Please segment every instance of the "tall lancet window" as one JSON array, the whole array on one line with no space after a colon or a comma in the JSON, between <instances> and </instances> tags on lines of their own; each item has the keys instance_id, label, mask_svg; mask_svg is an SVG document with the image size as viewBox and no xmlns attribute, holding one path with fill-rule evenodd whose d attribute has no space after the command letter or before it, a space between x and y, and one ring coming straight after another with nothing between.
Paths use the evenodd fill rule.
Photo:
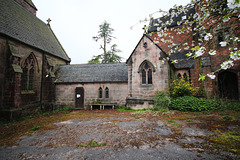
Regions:
<instances>
[{"instance_id":1,"label":"tall lancet window","mask_svg":"<svg viewBox=\"0 0 240 160\"><path fill-rule=\"evenodd\" d=\"M142 84L152 84L152 69L150 65L146 62L143 66L142 69Z\"/></svg>"}]
</instances>

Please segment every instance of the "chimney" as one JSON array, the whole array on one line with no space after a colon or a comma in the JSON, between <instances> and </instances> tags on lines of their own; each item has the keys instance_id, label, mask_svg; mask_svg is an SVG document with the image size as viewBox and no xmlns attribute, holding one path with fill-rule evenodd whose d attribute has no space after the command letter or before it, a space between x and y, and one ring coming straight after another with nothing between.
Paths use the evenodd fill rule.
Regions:
<instances>
[{"instance_id":1,"label":"chimney","mask_svg":"<svg viewBox=\"0 0 240 160\"><path fill-rule=\"evenodd\" d=\"M36 16L37 9L33 2L31 1L33 0L15 0L15 1L25 8L30 12Z\"/></svg>"}]
</instances>

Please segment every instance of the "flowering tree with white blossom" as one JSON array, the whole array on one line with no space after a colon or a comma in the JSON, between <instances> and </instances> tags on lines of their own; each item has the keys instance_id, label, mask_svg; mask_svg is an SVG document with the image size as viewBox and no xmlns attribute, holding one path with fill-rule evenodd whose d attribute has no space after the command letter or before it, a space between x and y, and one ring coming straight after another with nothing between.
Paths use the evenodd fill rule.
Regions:
<instances>
[{"instance_id":1,"label":"flowering tree with white blossom","mask_svg":"<svg viewBox=\"0 0 240 160\"><path fill-rule=\"evenodd\" d=\"M193 37L192 42L189 42L189 36L185 36L182 40L179 49L192 50L186 55L199 59L206 54L209 54L211 58L211 56L215 56L218 52L217 47L228 47L229 53L228 57L220 64L221 68L211 73L200 74L199 79L203 81L207 76L211 79L215 79L215 73L221 70L225 70L229 69L234 66L235 63L239 63L240 57L240 46L239 48L240 40L239 30L240 20L240 5L239 0L192 0L191 3L184 7L180 6L174 6L171 10L171 12L167 12L160 10L158 11L165 17L171 17L166 20L163 19L159 19L149 27L157 26L157 33L149 33L150 35L157 34L154 38L154 42L158 44L163 43L174 45L174 37L170 31L174 31L178 35L189 35ZM216 28L224 28L224 26L231 26L231 32L226 32L224 36L219 38L220 41L216 43L216 38L214 39L216 32ZM167 27L171 25L180 15L182 15L181 20L177 19L177 27ZM190 8L194 8L195 12L189 15L187 14ZM173 52L169 49L168 53L169 55ZM177 59L171 62L173 63L177 63ZM149 18L153 20L151 14ZM233 31L236 33L234 35Z\"/></svg>"}]
</instances>

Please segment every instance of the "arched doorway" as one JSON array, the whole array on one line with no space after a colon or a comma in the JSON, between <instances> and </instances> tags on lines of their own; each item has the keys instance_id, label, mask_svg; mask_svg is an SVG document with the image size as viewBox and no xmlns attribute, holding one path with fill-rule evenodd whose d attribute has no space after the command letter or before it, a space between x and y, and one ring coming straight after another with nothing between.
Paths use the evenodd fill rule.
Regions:
<instances>
[{"instance_id":1,"label":"arched doorway","mask_svg":"<svg viewBox=\"0 0 240 160\"><path fill-rule=\"evenodd\" d=\"M222 98L233 99L237 99L239 98L238 87L238 78L236 74L232 72L228 71L225 71L221 73L218 76L218 85L221 99Z\"/></svg>"}]
</instances>

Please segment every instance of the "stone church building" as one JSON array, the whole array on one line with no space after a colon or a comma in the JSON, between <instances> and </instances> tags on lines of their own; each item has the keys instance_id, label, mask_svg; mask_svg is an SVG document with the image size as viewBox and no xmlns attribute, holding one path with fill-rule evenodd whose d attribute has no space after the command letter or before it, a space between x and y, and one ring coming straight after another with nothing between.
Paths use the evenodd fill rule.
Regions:
<instances>
[{"instance_id":1,"label":"stone church building","mask_svg":"<svg viewBox=\"0 0 240 160\"><path fill-rule=\"evenodd\" d=\"M199 81L200 68L199 63L201 60L203 73L216 72L217 78L213 80L206 78L204 87L207 97L214 96L223 98L239 100L240 86L240 64L237 60L231 69L225 70L220 70L220 64L229 57L228 47L223 47L215 45L217 54L213 56L205 55L197 59L185 55L191 51L181 48L175 52L168 54L173 50L178 47L184 37L189 37L187 41L191 42L195 38L191 32L187 34L179 34L170 29L177 28L181 29L181 25L177 23L185 17L191 16L195 12L195 8L190 8L184 15L180 15L171 23L167 26L168 30L174 38L172 43L166 43L162 40L166 41L170 38L166 36L159 36L157 27L162 26L157 19L151 21L150 27L147 32L142 37L125 63L107 64L83 64L69 65L71 60L66 53L51 28L49 22L48 25L36 17L36 7L31 0L0 0L0 98L0 118L12 118L17 116L26 110L34 110L39 109L43 110L52 109L59 107L73 107L81 109L88 109L94 105L103 105L107 106L118 105L125 105L135 108L145 108L153 106L153 97L157 91L167 90L172 80L182 76L187 78L195 86L202 85ZM235 36L240 38L239 23L235 26L229 25L220 27L213 30L214 40L217 45L227 37L227 32L233 28ZM168 17L161 17L160 20L168 19ZM177 59L178 63L171 63ZM162 39L156 42L155 39Z\"/></svg>"},{"instance_id":2,"label":"stone church building","mask_svg":"<svg viewBox=\"0 0 240 160\"><path fill-rule=\"evenodd\" d=\"M54 97L54 85L55 75L54 73L58 65L65 65L70 63L70 59L53 32L49 24L46 24L36 17L36 13L37 9L31 0L0 0L0 76L0 108L1 118L6 117L10 118L18 116L22 111L32 109L40 108L42 109L47 108L52 105Z\"/></svg>"},{"instance_id":3,"label":"stone church building","mask_svg":"<svg viewBox=\"0 0 240 160\"><path fill-rule=\"evenodd\" d=\"M59 72L56 82L56 87L59 92L56 93L56 104L61 105L77 106L78 97L79 89L84 96L81 101L85 107L90 106L96 102L100 104L124 104L133 108L145 108L153 106L153 97L157 91L167 90L172 80L180 77L184 77L188 80L195 86L201 87L202 83L198 80L201 72L206 75L215 71L216 78L212 80L206 76L203 88L204 92L207 97L212 97L235 100L239 100L240 86L240 65L239 60L235 62L233 67L227 70L224 70L220 68L222 62L229 59L229 47L234 46L239 48L239 42L223 47L218 44L228 38L230 33L234 33L234 36L240 38L239 21L233 25L229 22L226 26L219 26L209 30L213 36L212 42L216 51L216 55L204 54L202 57L195 59L186 55L193 52L180 46L184 38L189 45L195 40L200 38L193 35L194 29L190 32L179 33L173 29L182 29L182 23L188 19L188 17L192 18L197 9L191 6L185 13L180 14L174 18L172 22L168 24L166 31L172 36L162 36L158 34L158 27L162 28L160 21L165 22L169 20L171 16L165 16L158 19L153 19L147 32L142 37L127 60L125 64L109 64L61 66ZM113 68L118 66L120 68L115 71L109 72L111 67ZM117 79L111 80L106 78L110 76ZM178 63L171 63L177 59ZM119 76L118 72L124 73ZM172 9L169 10L171 15ZM121 77L125 74L125 78Z\"/></svg>"}]
</instances>

